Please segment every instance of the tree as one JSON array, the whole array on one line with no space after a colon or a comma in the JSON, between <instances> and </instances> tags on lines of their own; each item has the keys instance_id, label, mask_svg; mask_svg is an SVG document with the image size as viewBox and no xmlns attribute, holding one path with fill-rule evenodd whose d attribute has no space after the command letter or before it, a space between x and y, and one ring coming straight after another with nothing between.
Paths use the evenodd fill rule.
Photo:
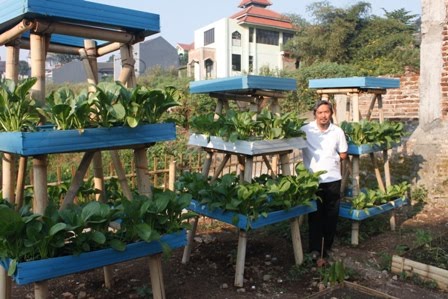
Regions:
<instances>
[{"instance_id":1,"label":"tree","mask_svg":"<svg viewBox=\"0 0 448 299\"><path fill-rule=\"evenodd\" d=\"M18 65L18 69L19 75L24 76L29 76L30 74L30 67L27 61L20 60Z\"/></svg>"},{"instance_id":2,"label":"tree","mask_svg":"<svg viewBox=\"0 0 448 299\"><path fill-rule=\"evenodd\" d=\"M52 55L56 62L60 64L66 64L74 60L79 60L79 56L78 55L64 54L56 54Z\"/></svg>"},{"instance_id":3,"label":"tree","mask_svg":"<svg viewBox=\"0 0 448 299\"><path fill-rule=\"evenodd\" d=\"M329 5L328 1L314 3L308 7L313 17L313 23L304 22L300 17L293 18L300 27L297 34L284 48L291 53L300 60L302 66L309 66L314 63L325 62L354 65L358 67L360 74L370 75L402 73L405 66L411 66L418 67L419 63L418 18L403 9L396 10L391 12L385 12L385 17L371 16L370 12L371 6L366 2L359 2L345 9L337 8Z\"/></svg>"}]
</instances>

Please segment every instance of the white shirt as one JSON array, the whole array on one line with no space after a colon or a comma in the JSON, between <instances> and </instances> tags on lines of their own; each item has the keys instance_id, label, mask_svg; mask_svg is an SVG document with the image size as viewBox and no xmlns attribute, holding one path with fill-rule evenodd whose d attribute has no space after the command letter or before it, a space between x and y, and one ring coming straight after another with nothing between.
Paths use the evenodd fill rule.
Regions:
<instances>
[{"instance_id":1,"label":"white shirt","mask_svg":"<svg viewBox=\"0 0 448 299\"><path fill-rule=\"evenodd\" d=\"M326 131L321 131L317 125L316 120L300 128L306 133L307 148L302 149L304 166L312 173L323 170L328 171L319 177L321 183L326 183L341 180L340 158L339 153L347 152L348 148L344 132L340 127L330 124Z\"/></svg>"}]
</instances>

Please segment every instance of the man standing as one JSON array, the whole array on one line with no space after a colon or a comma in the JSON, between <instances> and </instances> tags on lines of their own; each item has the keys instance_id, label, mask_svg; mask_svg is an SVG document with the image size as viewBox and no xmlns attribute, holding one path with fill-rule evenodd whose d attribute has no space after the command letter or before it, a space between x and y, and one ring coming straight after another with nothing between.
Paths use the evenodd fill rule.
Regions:
<instances>
[{"instance_id":1,"label":"man standing","mask_svg":"<svg viewBox=\"0 0 448 299\"><path fill-rule=\"evenodd\" d=\"M313 109L313 112L315 120L301 128L306 133L307 143L307 148L303 149L303 161L306 168L313 173L319 171L327 171L319 177L319 189L317 193L321 200L317 200L317 211L312 213L308 214L309 232L309 251L315 261L319 258L323 245L323 256L327 257L333 243L336 230L337 221L339 216L339 207L341 196L340 192L341 184L341 160L346 159L348 147L343 130L332 123L333 108L331 103L323 100L317 102Z\"/></svg>"}]
</instances>

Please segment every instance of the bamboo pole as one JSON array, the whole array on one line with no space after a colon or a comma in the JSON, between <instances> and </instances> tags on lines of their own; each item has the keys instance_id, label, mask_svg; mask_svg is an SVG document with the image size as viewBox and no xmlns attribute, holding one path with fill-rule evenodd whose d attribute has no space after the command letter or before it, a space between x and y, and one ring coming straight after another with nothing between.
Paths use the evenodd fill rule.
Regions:
<instances>
[{"instance_id":1,"label":"bamboo pole","mask_svg":"<svg viewBox=\"0 0 448 299\"><path fill-rule=\"evenodd\" d=\"M111 152L110 150L111 157L114 167L116 173L121 187L123 192L123 193L128 200L132 200L132 193L127 180L126 175L118 154L118 151L114 150L112 150Z\"/></svg>"},{"instance_id":2,"label":"bamboo pole","mask_svg":"<svg viewBox=\"0 0 448 299\"><path fill-rule=\"evenodd\" d=\"M82 48L77 47L60 45L56 44L49 44L47 50L48 52L66 54L75 55L79 55L79 50ZM21 49L29 49L31 48L29 39L21 38L20 40L21 44L20 45Z\"/></svg>"},{"instance_id":3,"label":"bamboo pole","mask_svg":"<svg viewBox=\"0 0 448 299\"><path fill-rule=\"evenodd\" d=\"M351 244L356 246L357 245L359 244L359 232L360 222L358 221L352 221L351 241Z\"/></svg>"},{"instance_id":4,"label":"bamboo pole","mask_svg":"<svg viewBox=\"0 0 448 299\"><path fill-rule=\"evenodd\" d=\"M46 41L47 37L35 34L30 34L30 38L31 52L30 50L31 58L31 76L37 78L37 81L31 90L31 95L39 104L43 106L45 101L45 71L46 49Z\"/></svg>"},{"instance_id":5,"label":"bamboo pole","mask_svg":"<svg viewBox=\"0 0 448 299\"><path fill-rule=\"evenodd\" d=\"M61 205L60 210L65 209L68 205L72 203L76 195L79 188L83 182L84 177L93 158L96 152L93 151L86 151L74 175L68 191L67 192Z\"/></svg>"},{"instance_id":6,"label":"bamboo pole","mask_svg":"<svg viewBox=\"0 0 448 299\"><path fill-rule=\"evenodd\" d=\"M243 287L244 281L244 271L245 259L247 243L247 234L245 231L241 230L239 232L239 236L237 252L236 268L234 285L237 287Z\"/></svg>"},{"instance_id":7,"label":"bamboo pole","mask_svg":"<svg viewBox=\"0 0 448 299\"><path fill-rule=\"evenodd\" d=\"M220 174L223 170L225 166L231 157L231 154L226 154L218 167L218 168L214 174L211 180L211 182L215 181L219 176Z\"/></svg>"},{"instance_id":8,"label":"bamboo pole","mask_svg":"<svg viewBox=\"0 0 448 299\"><path fill-rule=\"evenodd\" d=\"M102 56L118 50L120 49L121 45L122 44L118 42L114 42L97 48L97 56L100 57Z\"/></svg>"},{"instance_id":9,"label":"bamboo pole","mask_svg":"<svg viewBox=\"0 0 448 299\"><path fill-rule=\"evenodd\" d=\"M42 155L33 157L34 186L33 211L34 213L43 215L48 204L47 179L47 155ZM40 282L35 282L34 287L35 299L45 299L49 298L48 283L47 281L42 281Z\"/></svg>"},{"instance_id":10,"label":"bamboo pole","mask_svg":"<svg viewBox=\"0 0 448 299\"><path fill-rule=\"evenodd\" d=\"M385 189L383 181L381 175L376 159L374 155L374 153L370 153L369 155L372 163L377 181L379 188L381 191L385 192Z\"/></svg>"},{"instance_id":11,"label":"bamboo pole","mask_svg":"<svg viewBox=\"0 0 448 299\"><path fill-rule=\"evenodd\" d=\"M371 115L372 115L376 100L378 95L376 94L375 93L372 97L368 110L368 112L366 116L366 119L369 120L371 119Z\"/></svg>"},{"instance_id":12,"label":"bamboo pole","mask_svg":"<svg viewBox=\"0 0 448 299\"><path fill-rule=\"evenodd\" d=\"M189 262L192 248L193 246L194 236L195 238L199 218L197 215L193 220L192 229L187 232L187 243L185 247L184 248L182 259L182 263L185 264ZM206 177L208 177L213 158L213 152L211 151L206 151L206 155L205 160L203 164L202 170L202 174ZM191 159L189 164L191 165Z\"/></svg>"},{"instance_id":13,"label":"bamboo pole","mask_svg":"<svg viewBox=\"0 0 448 299\"><path fill-rule=\"evenodd\" d=\"M124 83L126 82L128 87L129 87L131 82L129 82L129 80L134 72L134 69L135 61L132 54L132 46L126 44L122 44L120 48L120 51L122 63L122 69L119 77L119 81Z\"/></svg>"},{"instance_id":14,"label":"bamboo pole","mask_svg":"<svg viewBox=\"0 0 448 299\"><path fill-rule=\"evenodd\" d=\"M19 165L17 177L16 194L16 210L19 210L23 205L24 198L25 180L27 169L27 161L28 161L27 157L21 156L19 160Z\"/></svg>"},{"instance_id":15,"label":"bamboo pole","mask_svg":"<svg viewBox=\"0 0 448 299\"><path fill-rule=\"evenodd\" d=\"M419 275L436 278L441 281L448 285L448 270L422 263L405 258L395 255L392 258L392 266L393 266L391 270L397 270L393 273L399 273L403 271L407 271L412 272L418 271Z\"/></svg>"},{"instance_id":16,"label":"bamboo pole","mask_svg":"<svg viewBox=\"0 0 448 299\"><path fill-rule=\"evenodd\" d=\"M162 269L162 258L161 254L156 254L158 255L154 255L150 256L149 261L149 265L151 281L152 290L154 299L161 299L166 298L165 293L164 287L164 283Z\"/></svg>"},{"instance_id":17,"label":"bamboo pole","mask_svg":"<svg viewBox=\"0 0 448 299\"><path fill-rule=\"evenodd\" d=\"M53 33L71 36L76 36L88 39L105 40L112 42L129 43L134 43L142 41L144 37L140 35L134 35L127 32L114 30L110 30L96 27L82 26L79 24L73 24L65 23L54 21L51 22L40 19L35 21L36 25L34 29L34 33L45 34L53 34Z\"/></svg>"},{"instance_id":18,"label":"bamboo pole","mask_svg":"<svg viewBox=\"0 0 448 299\"><path fill-rule=\"evenodd\" d=\"M173 158L170 162L169 167L169 176L168 189L172 191L175 191L175 187L176 169L176 161L174 161Z\"/></svg>"},{"instance_id":19,"label":"bamboo pole","mask_svg":"<svg viewBox=\"0 0 448 299\"><path fill-rule=\"evenodd\" d=\"M15 26L7 31L0 34L0 45L4 45L14 40L19 38L23 33L33 28L34 24L33 22L25 19L23 19Z\"/></svg>"}]
</instances>

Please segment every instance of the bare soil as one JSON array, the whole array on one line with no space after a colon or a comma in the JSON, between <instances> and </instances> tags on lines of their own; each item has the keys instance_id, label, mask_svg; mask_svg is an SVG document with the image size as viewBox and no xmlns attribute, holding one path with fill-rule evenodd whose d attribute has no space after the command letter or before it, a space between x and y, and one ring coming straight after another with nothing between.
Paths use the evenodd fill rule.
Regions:
<instances>
[{"instance_id":1,"label":"bare soil","mask_svg":"<svg viewBox=\"0 0 448 299\"><path fill-rule=\"evenodd\" d=\"M305 298L319 291L319 283L323 277L307 255L303 265L295 267L292 245L289 238L289 225L286 223L252 231L248 235L244 288L234 287L234 270L238 236L238 231L232 226L208 219L201 219L195 244L189 264L181 264L183 249L174 250L170 256L163 259L163 267L166 298L214 298L218 299L231 298ZM361 235L360 244L355 247L350 244L351 223L341 218L338 228L338 233L332 260L341 259L347 269L348 280L398 298L414 299L431 298L448 298L448 293L432 288L428 285L415 280L404 279L387 271L391 256L397 252L415 247L416 231L422 229L429 232L434 236L446 235L448 231L448 209L447 200L439 200L423 206L406 206L397 211L397 230L391 232L388 226L390 214L377 216L361 222ZM151 298L150 278L147 259L139 259L113 266L114 278L114 286L111 290L104 287L103 270L99 269L51 280L49 286L52 298ZM13 298L34 298L33 284L22 286L13 285ZM306 224L301 231L305 252L307 249L307 239ZM355 294L344 294L344 298L357 298Z\"/></svg>"}]
</instances>

